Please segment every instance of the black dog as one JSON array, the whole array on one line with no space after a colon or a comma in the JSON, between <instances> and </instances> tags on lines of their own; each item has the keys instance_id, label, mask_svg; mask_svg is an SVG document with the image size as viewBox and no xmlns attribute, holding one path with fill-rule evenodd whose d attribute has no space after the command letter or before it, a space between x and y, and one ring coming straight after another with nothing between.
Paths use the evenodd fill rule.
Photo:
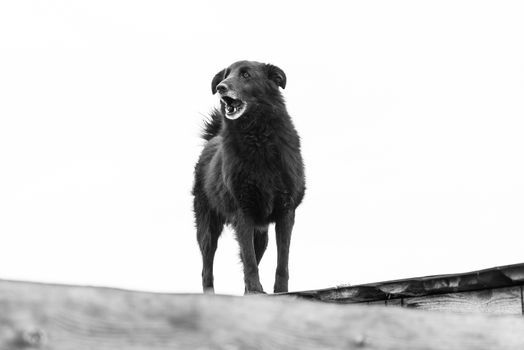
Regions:
<instances>
[{"instance_id":1,"label":"black dog","mask_svg":"<svg viewBox=\"0 0 524 350\"><path fill-rule=\"evenodd\" d=\"M213 292L213 262L218 239L225 223L231 224L235 230L240 247L240 255L244 267L245 293L262 293L263 289L259 280L258 265L265 251L268 241L268 224L275 223L278 256L274 292L288 292L288 261L290 240L297 206L301 203L305 189L304 167L300 151L300 139L288 114L279 87L285 88L286 76L280 68L272 65L240 60L216 74L212 81L212 93L219 93L221 100L220 111L214 110L211 114L211 121L206 123L203 138L207 141L195 168L195 179L193 191L197 236L203 259L202 281L204 290Z\"/></svg>"}]
</instances>

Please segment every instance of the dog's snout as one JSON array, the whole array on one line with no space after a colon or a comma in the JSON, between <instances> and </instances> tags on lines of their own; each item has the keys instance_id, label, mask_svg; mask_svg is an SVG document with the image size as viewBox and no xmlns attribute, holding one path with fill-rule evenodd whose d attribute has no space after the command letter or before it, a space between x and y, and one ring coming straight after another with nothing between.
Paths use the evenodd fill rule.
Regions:
<instances>
[{"instance_id":1,"label":"dog's snout","mask_svg":"<svg viewBox=\"0 0 524 350\"><path fill-rule=\"evenodd\" d=\"M218 84L216 88L217 92L221 94L225 93L228 89L227 85L225 83L221 83L219 84Z\"/></svg>"}]
</instances>

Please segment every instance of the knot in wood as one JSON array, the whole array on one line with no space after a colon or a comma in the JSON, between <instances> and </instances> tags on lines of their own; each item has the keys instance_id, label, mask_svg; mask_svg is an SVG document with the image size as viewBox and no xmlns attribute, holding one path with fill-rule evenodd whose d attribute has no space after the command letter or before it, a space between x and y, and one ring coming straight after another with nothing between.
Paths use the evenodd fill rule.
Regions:
<instances>
[{"instance_id":1,"label":"knot in wood","mask_svg":"<svg viewBox=\"0 0 524 350\"><path fill-rule=\"evenodd\" d=\"M20 347L26 348L28 347L37 348L42 346L45 344L47 337L44 331L38 328L33 328L31 329L25 329L19 332L15 343Z\"/></svg>"},{"instance_id":2,"label":"knot in wood","mask_svg":"<svg viewBox=\"0 0 524 350\"><path fill-rule=\"evenodd\" d=\"M353 339L353 345L358 348L362 348L366 346L367 345L366 338L363 334L357 334Z\"/></svg>"}]
</instances>

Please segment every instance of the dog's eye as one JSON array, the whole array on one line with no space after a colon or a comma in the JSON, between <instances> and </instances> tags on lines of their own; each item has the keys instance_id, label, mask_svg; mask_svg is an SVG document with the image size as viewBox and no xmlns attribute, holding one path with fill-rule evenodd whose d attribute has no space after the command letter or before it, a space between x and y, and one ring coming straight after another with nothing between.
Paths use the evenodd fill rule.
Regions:
<instances>
[{"instance_id":1,"label":"dog's eye","mask_svg":"<svg viewBox=\"0 0 524 350\"><path fill-rule=\"evenodd\" d=\"M251 76L248 72L244 72L240 75L244 78L249 78Z\"/></svg>"}]
</instances>

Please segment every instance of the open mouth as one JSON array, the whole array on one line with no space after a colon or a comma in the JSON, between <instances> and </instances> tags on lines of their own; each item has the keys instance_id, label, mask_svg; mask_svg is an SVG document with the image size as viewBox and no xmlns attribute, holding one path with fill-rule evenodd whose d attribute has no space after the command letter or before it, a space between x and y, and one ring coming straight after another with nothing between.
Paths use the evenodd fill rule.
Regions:
<instances>
[{"instance_id":1,"label":"open mouth","mask_svg":"<svg viewBox=\"0 0 524 350\"><path fill-rule=\"evenodd\" d=\"M225 106L226 117L229 119L233 120L238 118L242 115L246 108L246 103L239 99L236 99L229 96L222 96L221 99Z\"/></svg>"}]
</instances>

